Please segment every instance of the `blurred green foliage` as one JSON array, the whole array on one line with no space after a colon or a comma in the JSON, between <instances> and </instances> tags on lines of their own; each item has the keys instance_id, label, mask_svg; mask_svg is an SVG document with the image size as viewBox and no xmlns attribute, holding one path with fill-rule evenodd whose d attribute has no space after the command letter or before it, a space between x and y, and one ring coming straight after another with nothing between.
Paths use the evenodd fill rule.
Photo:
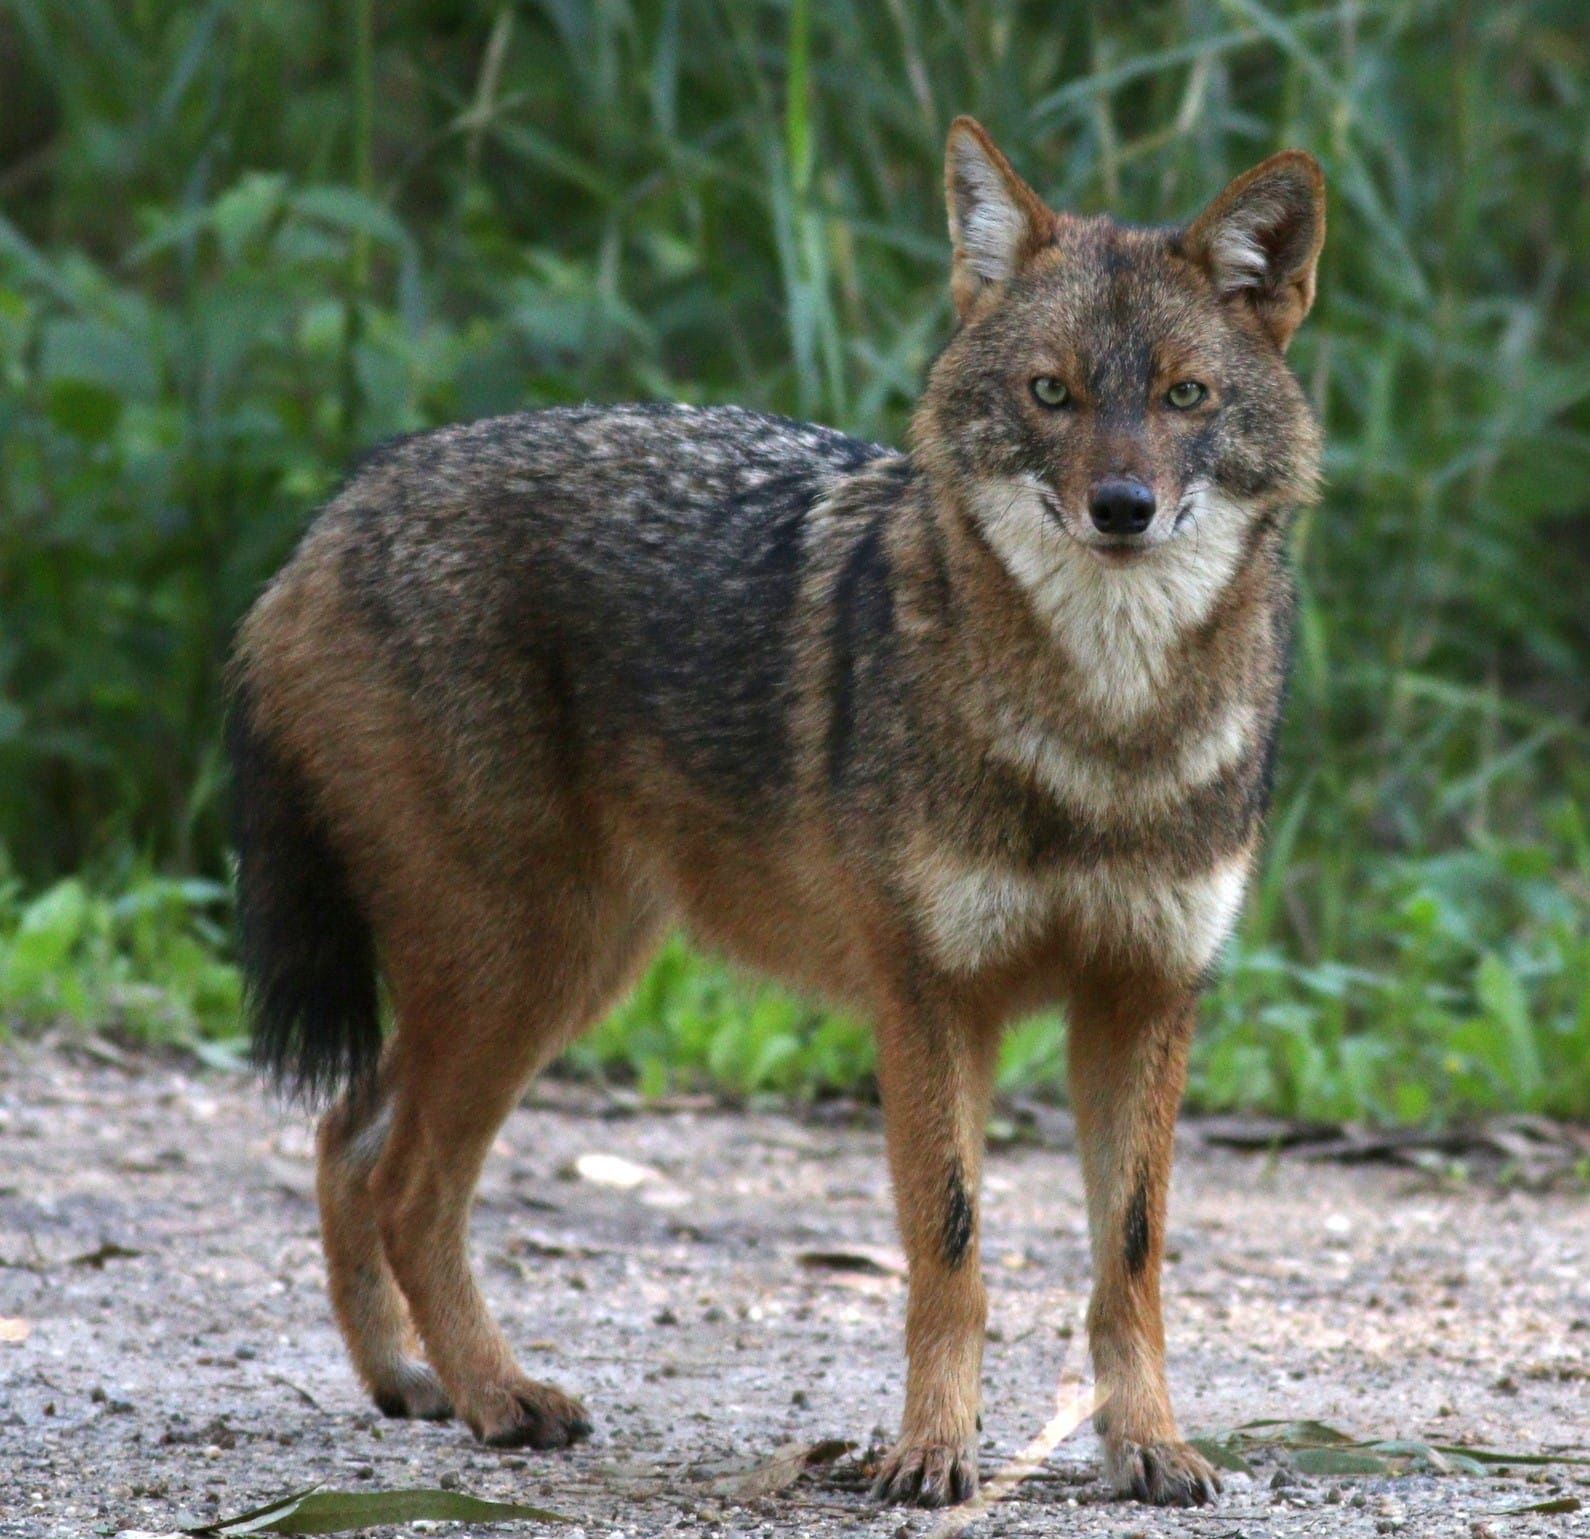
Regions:
<instances>
[{"instance_id":1,"label":"blurred green foliage","mask_svg":"<svg viewBox=\"0 0 1590 1539\"><path fill-rule=\"evenodd\" d=\"M1207 1016L1192 1087L1200 1103L1406 1120L1501 1104L1590 1115L1590 850L1586 834L1590 629L1587 104L1590 38L1578 0L1335 0L1328 4L1195 0L1127 7L848 0L338 0L7 0L0 21L0 875L0 1008L226 1035L236 1015L216 889L226 848L216 724L229 629L352 456L384 436L458 418L558 401L644 397L739 401L898 440L923 369L949 327L938 168L948 118L974 111L1056 205L1150 219L1189 214L1238 170L1286 143L1320 156L1333 193L1320 300L1293 357L1328 426L1329 498L1296 531L1302 593L1297 670L1266 872ZM871 1063L861 1028L740 982L673 946L633 1000L576 1051L587 1066L621 1063L649 1087L703 1075L741 1091L850 1085ZM1064 1046L1052 1021L1013 1034L1004 1065L1010 1082L1058 1083Z\"/></svg>"},{"instance_id":2,"label":"blurred green foliage","mask_svg":"<svg viewBox=\"0 0 1590 1539\"><path fill-rule=\"evenodd\" d=\"M224 959L227 888L199 878L171 879L141 871L114 896L88 889L78 877L65 878L24 902L15 884L0 885L0 1001L11 1018L42 1023L65 1018L92 1024L109 1023L141 1037L164 1042L235 1036L240 1002L238 970Z\"/></svg>"}]
</instances>

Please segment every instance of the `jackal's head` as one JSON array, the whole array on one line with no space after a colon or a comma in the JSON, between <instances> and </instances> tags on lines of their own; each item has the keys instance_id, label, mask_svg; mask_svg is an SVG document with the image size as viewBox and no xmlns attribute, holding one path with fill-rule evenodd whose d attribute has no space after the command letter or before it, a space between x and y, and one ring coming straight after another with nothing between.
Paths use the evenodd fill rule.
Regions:
<instances>
[{"instance_id":1,"label":"jackal's head","mask_svg":"<svg viewBox=\"0 0 1590 1539\"><path fill-rule=\"evenodd\" d=\"M1282 152L1241 176L1188 225L1145 229L1051 211L1018 176L978 123L962 117L950 129L946 173L958 330L935 364L912 431L917 455L939 482L977 521L996 553L1029 588L1061 577L1113 584L1152 574L1205 588L1231 574L1264 528L1313 494L1319 462L1319 431L1283 354L1312 303L1325 223L1323 179L1315 159L1300 151Z\"/></svg>"}]
</instances>

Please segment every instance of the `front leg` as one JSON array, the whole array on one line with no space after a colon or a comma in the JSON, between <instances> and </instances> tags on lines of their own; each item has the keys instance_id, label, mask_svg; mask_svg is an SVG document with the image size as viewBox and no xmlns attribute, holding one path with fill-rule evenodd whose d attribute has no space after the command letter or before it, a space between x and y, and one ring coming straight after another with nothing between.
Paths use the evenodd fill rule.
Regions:
<instances>
[{"instance_id":1,"label":"front leg","mask_svg":"<svg viewBox=\"0 0 1590 1539\"><path fill-rule=\"evenodd\" d=\"M986 1319L986 1295L980 1271L979 1190L985 1127L997 1039L917 1006L887 1015L879 1024L879 1070L888 1151L900 1230L909 1265L906 1339L908 1366L904 1415L899 1440L884 1461L873 1489L877 1499L933 1507L966 1501L976 1494L981 1365Z\"/></svg>"},{"instance_id":2,"label":"front leg","mask_svg":"<svg viewBox=\"0 0 1590 1539\"><path fill-rule=\"evenodd\" d=\"M1185 1081L1187 1054L1195 1016L1195 997L1183 988L1145 986L1142 980L1095 978L1075 993L1069 1013L1069 1053L1072 1096L1086 1189L1095 1278L1088 1320L1090 1345L1099 1387L1106 1397L1094 1420L1104 1444L1107 1474L1120 1493L1160 1505L1200 1505L1213 1500L1220 1486L1212 1466L1180 1438L1166 1385L1160 1279L1174 1125Z\"/></svg>"}]
</instances>

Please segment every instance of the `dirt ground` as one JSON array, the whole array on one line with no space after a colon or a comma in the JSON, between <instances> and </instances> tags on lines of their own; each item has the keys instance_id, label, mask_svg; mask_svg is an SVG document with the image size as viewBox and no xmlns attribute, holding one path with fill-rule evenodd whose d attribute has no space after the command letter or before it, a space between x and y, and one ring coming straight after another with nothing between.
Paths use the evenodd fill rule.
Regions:
<instances>
[{"instance_id":1,"label":"dirt ground","mask_svg":"<svg viewBox=\"0 0 1590 1539\"><path fill-rule=\"evenodd\" d=\"M871 1507L864 1479L900 1408L903 1294L877 1123L867 1109L844 1107L798 1116L685 1104L644 1112L620 1097L556 1082L542 1086L506 1127L485 1178L474 1235L485 1287L528 1369L584 1396L597 1422L593 1440L569 1455L505 1455L475 1447L459 1426L382 1421L364 1400L340 1349L323 1291L306 1120L272 1105L254 1082L168 1059L102 1057L13 1041L0 1061L0 1536L166 1533L313 1483L350 1490L435 1484L558 1509L574 1534L933 1535L942 1515ZM1533 1194L1481 1184L1453 1187L1404 1171L1215 1150L1191 1123L1181 1137L1165 1284L1172 1374L1184 1427L1195 1433L1265 1417L1322 1419L1361 1437L1408 1437L1538 1451L1590 1442L1590 1205L1580 1191ZM1232 1478L1216 1511L1160 1512L1111 1499L1096 1479L1094 1438L1083 1431L969 1532L977 1535L1416 1536L1590 1533L1590 1468L1516 1469L1501 1477L1317 1478L1289 1471L1284 1454ZM1043 1138L996 1146L988 1164L984 1247L992 1303L982 1460L985 1480L1047 1420L1062 1366L1082 1364L1078 1332L1087 1280L1084 1205L1064 1117L1043 1120ZM740 1501L731 1474L793 1441L833 1438L856 1449L770 1497ZM1577 1495L1583 1509L1560 1516L1494 1516L1501 1509ZM591 1154L622 1156L650 1172L630 1187L590 1178L615 1174Z\"/></svg>"}]
</instances>

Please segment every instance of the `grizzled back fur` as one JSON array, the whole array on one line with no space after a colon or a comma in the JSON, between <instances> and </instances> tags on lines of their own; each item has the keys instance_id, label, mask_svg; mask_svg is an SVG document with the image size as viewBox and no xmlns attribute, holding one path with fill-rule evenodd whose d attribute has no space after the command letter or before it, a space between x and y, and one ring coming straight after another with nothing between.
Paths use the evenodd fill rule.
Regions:
<instances>
[{"instance_id":1,"label":"grizzled back fur","mask_svg":"<svg viewBox=\"0 0 1590 1539\"><path fill-rule=\"evenodd\" d=\"M373 941L349 869L370 857L364 820L379 813L380 785L316 784L342 737L374 731L361 714L375 694L398 692L407 728L454 782L437 788L439 818L476 821L456 831L483 869L531 879L538 832L550 817L575 816L587 780L619 784L650 756L715 798L721 814L743 819L793 791L792 711L807 517L835 482L886 457L887 451L826 429L733 408L642 407L560 409L503 418L395 442L369 457L243 627L228 743L234 773L240 950L257 1059L287 1088L315 1101L370 1074L380 1045ZM339 663L351 652L369 652L370 673L344 680Z\"/></svg>"}]
</instances>

